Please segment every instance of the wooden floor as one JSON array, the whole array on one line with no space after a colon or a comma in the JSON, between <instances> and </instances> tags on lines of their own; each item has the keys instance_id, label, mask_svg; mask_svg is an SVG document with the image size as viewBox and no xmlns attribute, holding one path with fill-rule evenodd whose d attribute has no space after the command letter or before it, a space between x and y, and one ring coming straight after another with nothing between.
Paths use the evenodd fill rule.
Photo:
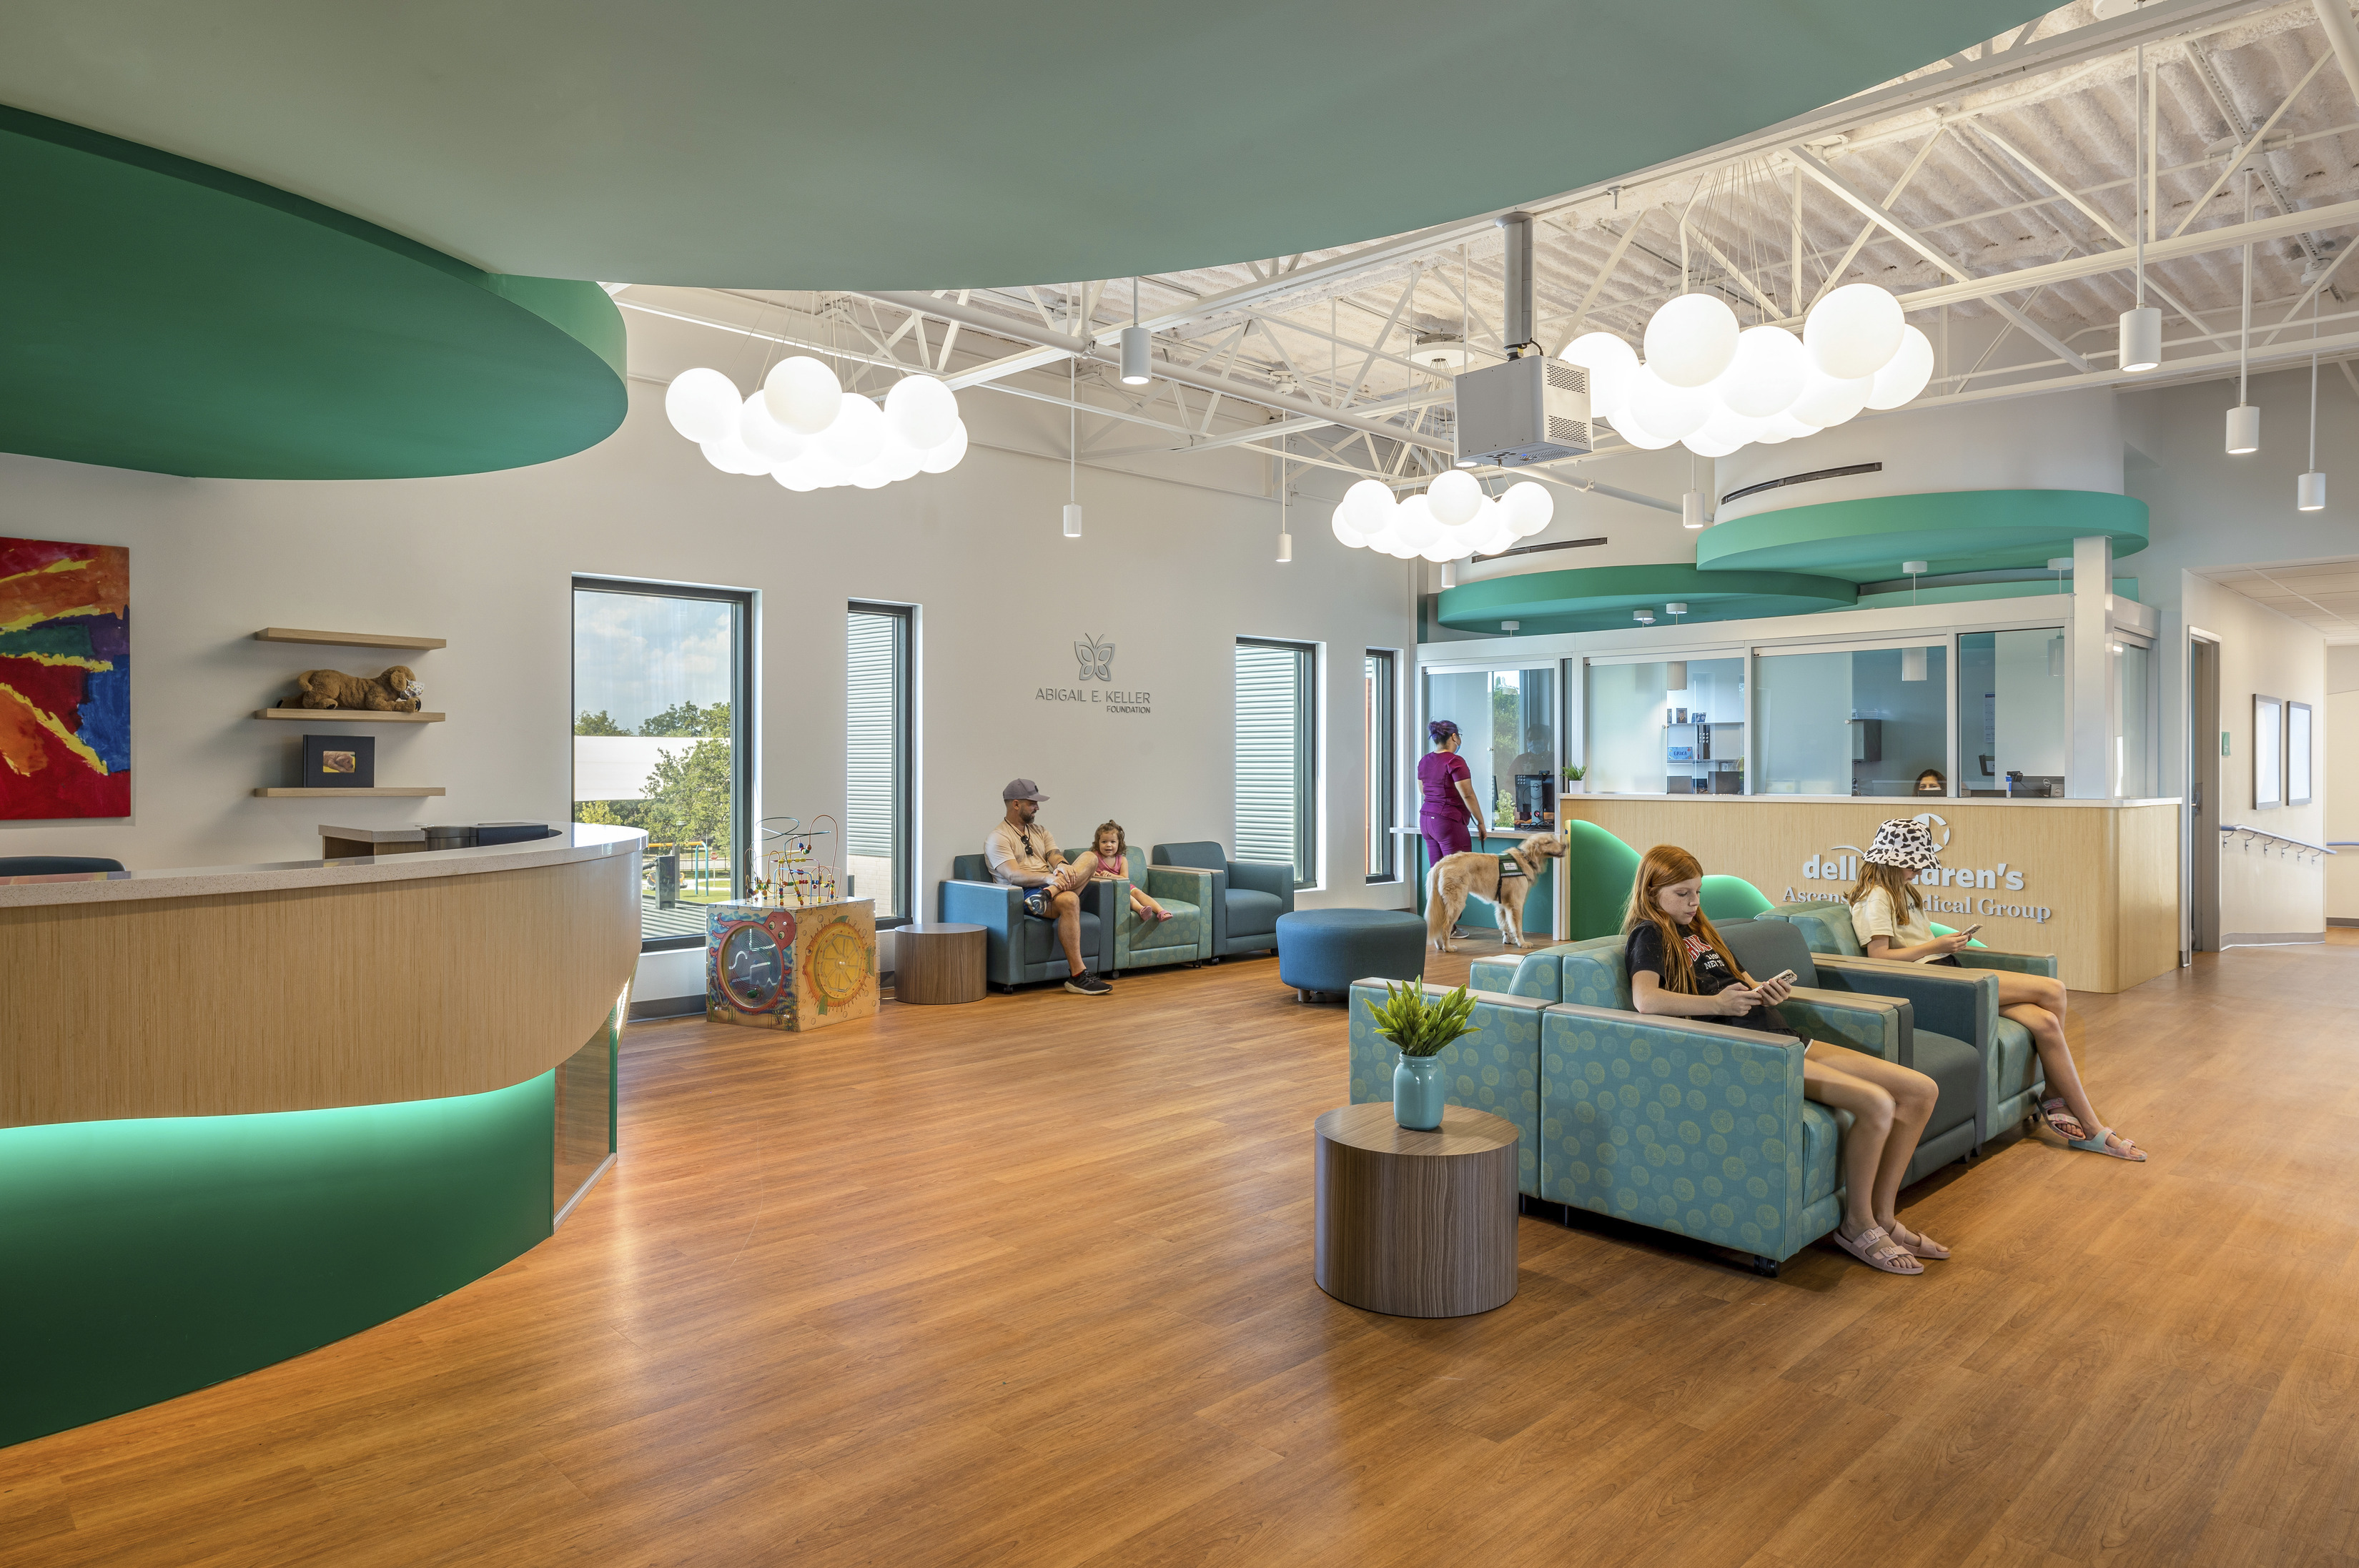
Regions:
<instances>
[{"instance_id":1,"label":"wooden floor","mask_svg":"<svg viewBox=\"0 0 2359 1568\"><path fill-rule=\"evenodd\" d=\"M1769 1281L1652 1231L1521 1221L1521 1293L1488 1316L1436 1323L1375 1318L1326 1299L1310 1277L1311 1119L1346 1092L1342 1010L1299 1005L1266 959L1129 979L1106 1000L1048 992L943 1009L904 1008L800 1041L690 1021L628 1032L623 1160L554 1239L485 1281L350 1341L170 1403L0 1452L0 1563L49 1565L470 1564L2359 1564L2358 935L2338 931L2334 946L2238 950L2117 997L2075 996L2071 1033L2103 1109L2158 1153L2146 1168L2016 1139L1912 1190L1910 1218L1958 1251L1917 1281L1876 1276L1822 1244Z\"/></svg>"}]
</instances>

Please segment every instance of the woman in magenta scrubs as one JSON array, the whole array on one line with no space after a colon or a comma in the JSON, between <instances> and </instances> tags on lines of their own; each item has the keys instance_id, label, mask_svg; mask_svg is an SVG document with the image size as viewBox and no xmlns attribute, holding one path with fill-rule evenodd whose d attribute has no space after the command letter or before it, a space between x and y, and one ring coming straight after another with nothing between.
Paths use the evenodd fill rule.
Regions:
<instances>
[{"instance_id":1,"label":"woman in magenta scrubs","mask_svg":"<svg viewBox=\"0 0 2359 1568\"><path fill-rule=\"evenodd\" d=\"M1482 816L1467 762L1458 754L1462 735L1453 721L1435 719L1428 727L1434 749L1420 758L1417 770L1421 790L1419 827L1427 846L1429 869L1448 854L1471 850L1470 822L1480 824Z\"/></svg>"}]
</instances>

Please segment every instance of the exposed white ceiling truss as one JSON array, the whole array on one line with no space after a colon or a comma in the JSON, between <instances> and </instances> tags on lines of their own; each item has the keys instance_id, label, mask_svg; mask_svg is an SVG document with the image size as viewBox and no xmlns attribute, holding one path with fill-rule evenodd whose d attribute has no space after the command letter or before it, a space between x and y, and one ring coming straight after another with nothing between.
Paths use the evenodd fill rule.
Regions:
<instances>
[{"instance_id":1,"label":"exposed white ceiling truss","mask_svg":"<svg viewBox=\"0 0 2359 1568\"><path fill-rule=\"evenodd\" d=\"M1937 347L1936 376L1915 407L2033 395L2081 386L2211 378L2235 365L2244 252L2252 247L2255 367L2291 362L2316 352L2359 356L2359 272L2343 268L2359 223L2359 34L2343 0L2160 0L2104 23L2077 0L2031 24L1900 80L1753 135L1608 184L1537 200L1535 285L1543 345L1553 351L1582 330L1611 330L1636 343L1651 311L1686 287L1719 290L1743 319L1798 323L1812 301L1838 283L1873 280L1891 289ZM924 293L740 296L829 330L830 349L862 365L920 369L1082 413L1093 456L1243 448L1410 488L1448 464L1452 449L1450 380L1415 357L1419 340L1454 341L1473 365L1501 359L1503 257L1494 213L1356 247L1159 276ZM2147 294L2168 315L2161 369L2130 379L2114 369L2115 317L2134 301L2140 223ZM1112 372L1136 284L1158 375L1147 388L1125 387ZM1582 486L1573 458L1540 476ZM1601 426L1599 456L1629 449ZM2148 122L2138 157L2141 60Z\"/></svg>"}]
</instances>

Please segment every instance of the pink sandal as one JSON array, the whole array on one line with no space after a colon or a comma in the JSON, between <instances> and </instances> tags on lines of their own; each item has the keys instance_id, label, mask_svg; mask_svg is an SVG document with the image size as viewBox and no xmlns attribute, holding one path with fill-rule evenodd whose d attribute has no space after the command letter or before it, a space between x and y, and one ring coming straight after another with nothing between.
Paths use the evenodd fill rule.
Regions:
<instances>
[{"instance_id":1,"label":"pink sandal","mask_svg":"<svg viewBox=\"0 0 2359 1568\"><path fill-rule=\"evenodd\" d=\"M1894 1241L1882 1227L1870 1227L1854 1238L1846 1238L1838 1229L1831 1234L1836 1244L1863 1262L1881 1271L1899 1275L1915 1275L1923 1273L1923 1265L1905 1247Z\"/></svg>"},{"instance_id":2,"label":"pink sandal","mask_svg":"<svg viewBox=\"0 0 2359 1568\"><path fill-rule=\"evenodd\" d=\"M1891 1236L1895 1243L1918 1259L1928 1260L1946 1260L1953 1255L1950 1249L1920 1233L1914 1233L1914 1239L1907 1239L1897 1235Z\"/></svg>"}]
</instances>

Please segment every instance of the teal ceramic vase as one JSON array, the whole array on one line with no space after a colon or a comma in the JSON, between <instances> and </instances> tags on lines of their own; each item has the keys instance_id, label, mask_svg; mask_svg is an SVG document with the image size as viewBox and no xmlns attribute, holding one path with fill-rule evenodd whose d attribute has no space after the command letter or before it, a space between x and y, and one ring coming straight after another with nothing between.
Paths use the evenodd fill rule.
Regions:
<instances>
[{"instance_id":1,"label":"teal ceramic vase","mask_svg":"<svg viewBox=\"0 0 2359 1568\"><path fill-rule=\"evenodd\" d=\"M1443 1117L1445 1084L1440 1056L1412 1056L1402 1054L1392 1079L1397 1122L1404 1129L1418 1130L1439 1130Z\"/></svg>"}]
</instances>

